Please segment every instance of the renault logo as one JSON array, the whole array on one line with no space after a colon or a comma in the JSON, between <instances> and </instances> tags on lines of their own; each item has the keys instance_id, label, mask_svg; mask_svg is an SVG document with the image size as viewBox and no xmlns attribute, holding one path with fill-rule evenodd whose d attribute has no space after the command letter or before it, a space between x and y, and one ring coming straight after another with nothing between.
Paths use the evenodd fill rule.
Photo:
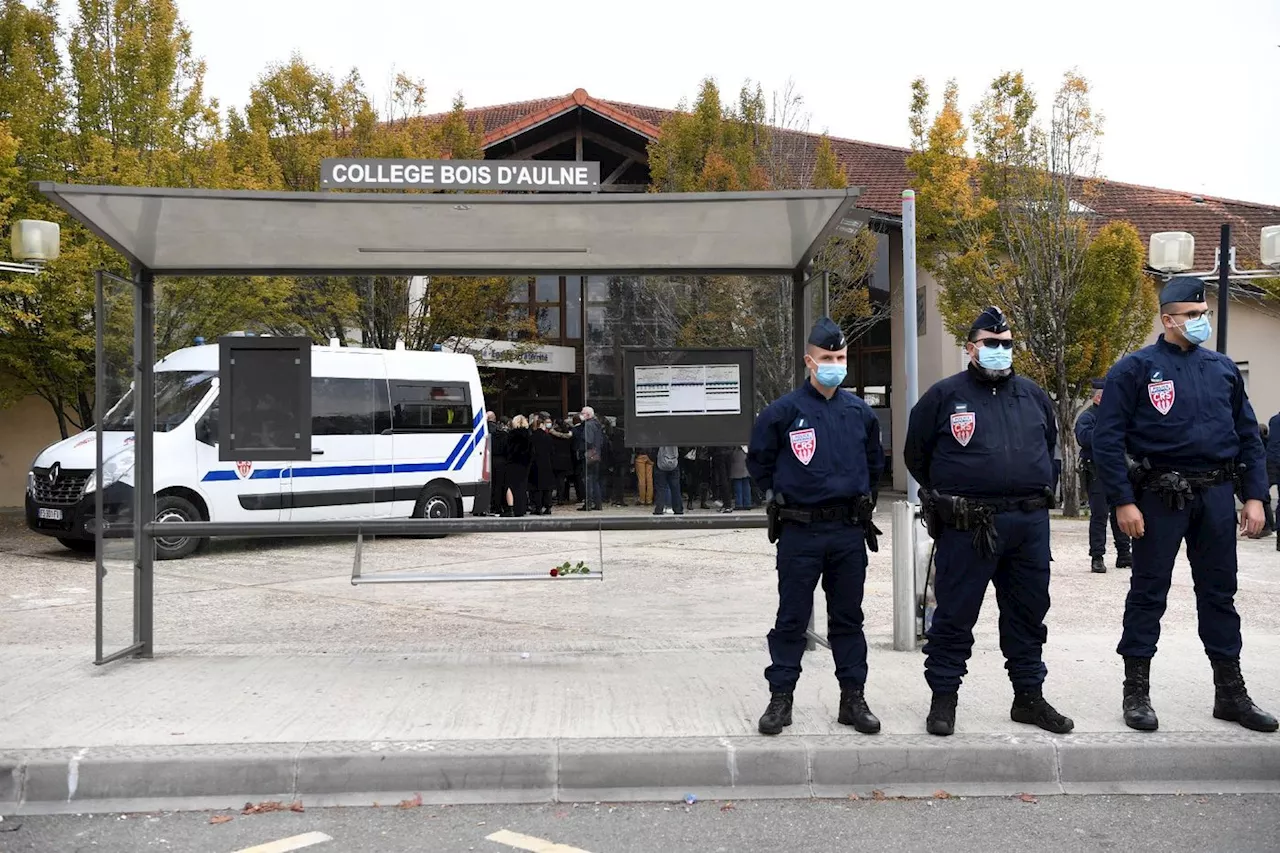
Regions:
<instances>
[{"instance_id":1,"label":"renault logo","mask_svg":"<svg viewBox=\"0 0 1280 853\"><path fill-rule=\"evenodd\" d=\"M61 471L60 467L60 463L55 463L50 469L47 476L49 485L55 485L60 476Z\"/></svg>"}]
</instances>

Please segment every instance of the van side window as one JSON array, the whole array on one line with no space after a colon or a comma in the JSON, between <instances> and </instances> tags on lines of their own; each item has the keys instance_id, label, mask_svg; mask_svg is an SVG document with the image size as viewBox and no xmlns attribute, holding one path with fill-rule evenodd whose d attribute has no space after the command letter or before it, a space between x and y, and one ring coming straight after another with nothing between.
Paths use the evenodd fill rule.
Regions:
<instances>
[{"instance_id":1,"label":"van side window","mask_svg":"<svg viewBox=\"0 0 1280 853\"><path fill-rule=\"evenodd\" d=\"M469 388L466 384L431 383L391 380L390 384L394 432L441 432L470 433L472 429L472 419Z\"/></svg>"},{"instance_id":2,"label":"van side window","mask_svg":"<svg viewBox=\"0 0 1280 853\"><path fill-rule=\"evenodd\" d=\"M312 378L312 434L316 436L325 435L364 435L379 434L390 428L391 419L385 381L370 379L329 378Z\"/></svg>"}]
</instances>

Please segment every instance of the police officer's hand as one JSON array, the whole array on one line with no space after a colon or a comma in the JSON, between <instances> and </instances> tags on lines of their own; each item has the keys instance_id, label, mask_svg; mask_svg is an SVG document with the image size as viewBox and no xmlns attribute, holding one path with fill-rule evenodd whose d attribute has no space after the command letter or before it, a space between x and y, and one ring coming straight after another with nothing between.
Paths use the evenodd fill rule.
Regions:
<instances>
[{"instance_id":1,"label":"police officer's hand","mask_svg":"<svg viewBox=\"0 0 1280 853\"><path fill-rule=\"evenodd\" d=\"M1262 502L1258 500L1248 500L1244 504L1240 517L1240 529L1242 533L1250 538L1258 538L1264 525L1265 514Z\"/></svg>"},{"instance_id":2,"label":"police officer's hand","mask_svg":"<svg viewBox=\"0 0 1280 853\"><path fill-rule=\"evenodd\" d=\"M1127 504L1116 508L1116 514L1117 524L1124 533L1135 540L1143 537L1145 530L1145 524L1143 514L1135 504Z\"/></svg>"}]
</instances>

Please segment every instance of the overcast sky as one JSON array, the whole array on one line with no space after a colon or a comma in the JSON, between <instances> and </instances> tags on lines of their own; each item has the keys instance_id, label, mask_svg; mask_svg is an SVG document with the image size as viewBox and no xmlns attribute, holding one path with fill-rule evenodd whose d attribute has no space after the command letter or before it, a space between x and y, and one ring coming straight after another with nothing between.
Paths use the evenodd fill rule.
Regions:
<instances>
[{"instance_id":1,"label":"overcast sky","mask_svg":"<svg viewBox=\"0 0 1280 853\"><path fill-rule=\"evenodd\" d=\"M804 95L812 129L859 140L906 146L910 80L923 74L937 94L948 77L957 77L966 111L993 77L1005 70L1023 70L1045 104L1067 69L1075 67L1094 84L1094 104L1106 117L1103 170L1110 179L1280 205L1280 0L965 0L898 2L818 2L814 0L666 0L535 3L497 0L474 4L425 0L178 0L197 52L208 61L208 91L225 105L245 103L250 85L269 63L285 61L293 50L336 75L356 66L374 91L383 92L395 70L426 79L432 110L444 109L459 90L470 105L485 105L567 93L580 86L596 97L669 107L694 94L702 76L714 75L725 91L736 92L745 77L761 81L767 92L792 79Z\"/></svg>"}]
</instances>

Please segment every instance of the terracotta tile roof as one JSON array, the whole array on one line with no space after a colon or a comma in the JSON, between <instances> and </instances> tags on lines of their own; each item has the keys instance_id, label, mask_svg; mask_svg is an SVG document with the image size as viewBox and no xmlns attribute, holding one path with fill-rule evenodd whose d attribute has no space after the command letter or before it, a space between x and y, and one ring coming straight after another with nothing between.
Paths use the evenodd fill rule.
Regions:
<instances>
[{"instance_id":1,"label":"terracotta tile roof","mask_svg":"<svg viewBox=\"0 0 1280 853\"><path fill-rule=\"evenodd\" d=\"M1196 262L1199 269L1210 269L1219 237L1219 227L1225 219L1231 221L1241 267L1257 265L1259 230L1265 225L1280 224L1280 207L1205 196L1197 203L1196 194L1103 180L1088 205L1106 218L1121 218L1134 224L1145 242L1153 232L1169 230L1189 231L1196 237ZM568 95L472 109L466 112L472 126L483 119L487 141L501 139L548 118L582 105L652 138L658 134L660 126L676 110L598 99L579 89ZM863 187L860 207L895 217L901 215L901 192L909 186L910 175L905 165L909 149L835 137L829 137L838 160L845 169L850 184ZM811 171L819 134L781 131L787 159L799 175ZM427 121L439 121L443 115L428 116Z\"/></svg>"}]
</instances>

